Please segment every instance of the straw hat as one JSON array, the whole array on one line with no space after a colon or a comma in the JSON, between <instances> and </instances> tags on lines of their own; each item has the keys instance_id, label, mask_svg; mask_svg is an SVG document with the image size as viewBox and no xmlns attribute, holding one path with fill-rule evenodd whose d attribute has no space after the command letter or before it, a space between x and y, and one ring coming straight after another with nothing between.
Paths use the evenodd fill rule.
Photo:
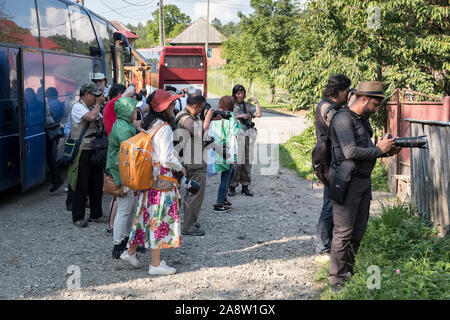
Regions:
<instances>
[{"instance_id":1,"label":"straw hat","mask_svg":"<svg viewBox=\"0 0 450 320\"><path fill-rule=\"evenodd\" d=\"M363 96L361 95L375 97L385 99L386 97L384 94L383 87L383 83L379 81L365 81L367 82L363 82L359 83L357 89L355 93L356 96Z\"/></svg>"},{"instance_id":2,"label":"straw hat","mask_svg":"<svg viewBox=\"0 0 450 320\"><path fill-rule=\"evenodd\" d=\"M156 91L151 103L151 107L153 111L157 112L161 112L168 108L169 105L175 100L179 98L185 96L182 94L178 95L169 93L168 91L160 89L156 90Z\"/></svg>"}]
</instances>

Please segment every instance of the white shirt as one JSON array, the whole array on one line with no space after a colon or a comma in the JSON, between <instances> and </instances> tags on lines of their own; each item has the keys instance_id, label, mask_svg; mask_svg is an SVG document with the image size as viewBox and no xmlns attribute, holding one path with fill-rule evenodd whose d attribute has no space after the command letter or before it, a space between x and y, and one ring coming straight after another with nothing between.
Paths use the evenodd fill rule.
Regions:
<instances>
[{"instance_id":1,"label":"white shirt","mask_svg":"<svg viewBox=\"0 0 450 320\"><path fill-rule=\"evenodd\" d=\"M176 104L175 102L175 108L178 112L183 110L186 107L187 103L187 99L184 97L180 97L179 99L175 100Z\"/></svg>"},{"instance_id":2,"label":"white shirt","mask_svg":"<svg viewBox=\"0 0 450 320\"><path fill-rule=\"evenodd\" d=\"M79 124L82 120L83 116L87 113L91 111L89 109L80 99L80 101L74 104L72 108L71 115L71 117L76 124ZM98 118L100 118L102 117L100 113L99 114Z\"/></svg>"},{"instance_id":3,"label":"white shirt","mask_svg":"<svg viewBox=\"0 0 450 320\"><path fill-rule=\"evenodd\" d=\"M163 125L158 131L152 138L152 161L156 163L159 162L161 166L178 171L182 170L182 165L176 156L173 144L173 132L169 125ZM162 122L158 120L159 124Z\"/></svg>"}]
</instances>

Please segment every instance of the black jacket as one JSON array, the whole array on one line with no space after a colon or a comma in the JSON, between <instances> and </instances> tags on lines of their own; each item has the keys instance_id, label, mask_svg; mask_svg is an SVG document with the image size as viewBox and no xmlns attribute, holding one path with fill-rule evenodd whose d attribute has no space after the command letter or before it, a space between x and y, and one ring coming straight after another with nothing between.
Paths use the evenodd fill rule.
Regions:
<instances>
[{"instance_id":1,"label":"black jacket","mask_svg":"<svg viewBox=\"0 0 450 320\"><path fill-rule=\"evenodd\" d=\"M330 137L332 142L332 159L338 163L346 159L353 159L359 173L369 176L376 163L376 159L382 156L380 148L375 146L372 141L373 132L368 118L360 116L349 109L343 109L336 114L331 125Z\"/></svg>"}]
</instances>

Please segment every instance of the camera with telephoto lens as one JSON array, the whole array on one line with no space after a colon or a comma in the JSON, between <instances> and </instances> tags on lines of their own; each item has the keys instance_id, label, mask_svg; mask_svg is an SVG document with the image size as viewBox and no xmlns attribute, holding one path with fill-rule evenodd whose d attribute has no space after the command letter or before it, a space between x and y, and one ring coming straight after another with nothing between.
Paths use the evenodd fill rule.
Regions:
<instances>
[{"instance_id":1,"label":"camera with telephoto lens","mask_svg":"<svg viewBox=\"0 0 450 320\"><path fill-rule=\"evenodd\" d=\"M421 135L423 136L409 137L399 137L394 139L395 145L396 147L409 148L418 148L427 149L427 140L426 135ZM392 138L392 137L391 133L390 135L389 133L388 138Z\"/></svg>"},{"instance_id":2,"label":"camera with telephoto lens","mask_svg":"<svg viewBox=\"0 0 450 320\"><path fill-rule=\"evenodd\" d=\"M193 180L186 177L186 175L185 177L181 171L178 171L174 172L175 177L178 181L179 185L185 189L189 192L193 194L197 194L200 189L200 184Z\"/></svg>"},{"instance_id":3,"label":"camera with telephoto lens","mask_svg":"<svg viewBox=\"0 0 450 320\"><path fill-rule=\"evenodd\" d=\"M217 117L219 114L223 119L227 119L227 120L231 118L231 113L230 111L214 110L213 118ZM201 113L200 112L199 118L204 121L205 119L205 110L209 111L212 108L210 104L209 103L205 103L205 106Z\"/></svg>"}]
</instances>

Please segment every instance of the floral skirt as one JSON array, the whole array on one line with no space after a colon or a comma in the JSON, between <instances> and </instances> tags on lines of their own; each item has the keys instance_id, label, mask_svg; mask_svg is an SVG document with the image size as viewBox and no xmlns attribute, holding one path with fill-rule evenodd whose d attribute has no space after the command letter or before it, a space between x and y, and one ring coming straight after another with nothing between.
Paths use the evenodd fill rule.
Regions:
<instances>
[{"instance_id":1,"label":"floral skirt","mask_svg":"<svg viewBox=\"0 0 450 320\"><path fill-rule=\"evenodd\" d=\"M147 248L155 249L176 248L181 246L179 210L179 198L177 189L175 187L173 190L165 191L154 189L150 189L144 192L138 192L138 204L135 221L129 237L128 248L136 244L143 245ZM161 166L160 174L173 177L172 171Z\"/></svg>"}]
</instances>

